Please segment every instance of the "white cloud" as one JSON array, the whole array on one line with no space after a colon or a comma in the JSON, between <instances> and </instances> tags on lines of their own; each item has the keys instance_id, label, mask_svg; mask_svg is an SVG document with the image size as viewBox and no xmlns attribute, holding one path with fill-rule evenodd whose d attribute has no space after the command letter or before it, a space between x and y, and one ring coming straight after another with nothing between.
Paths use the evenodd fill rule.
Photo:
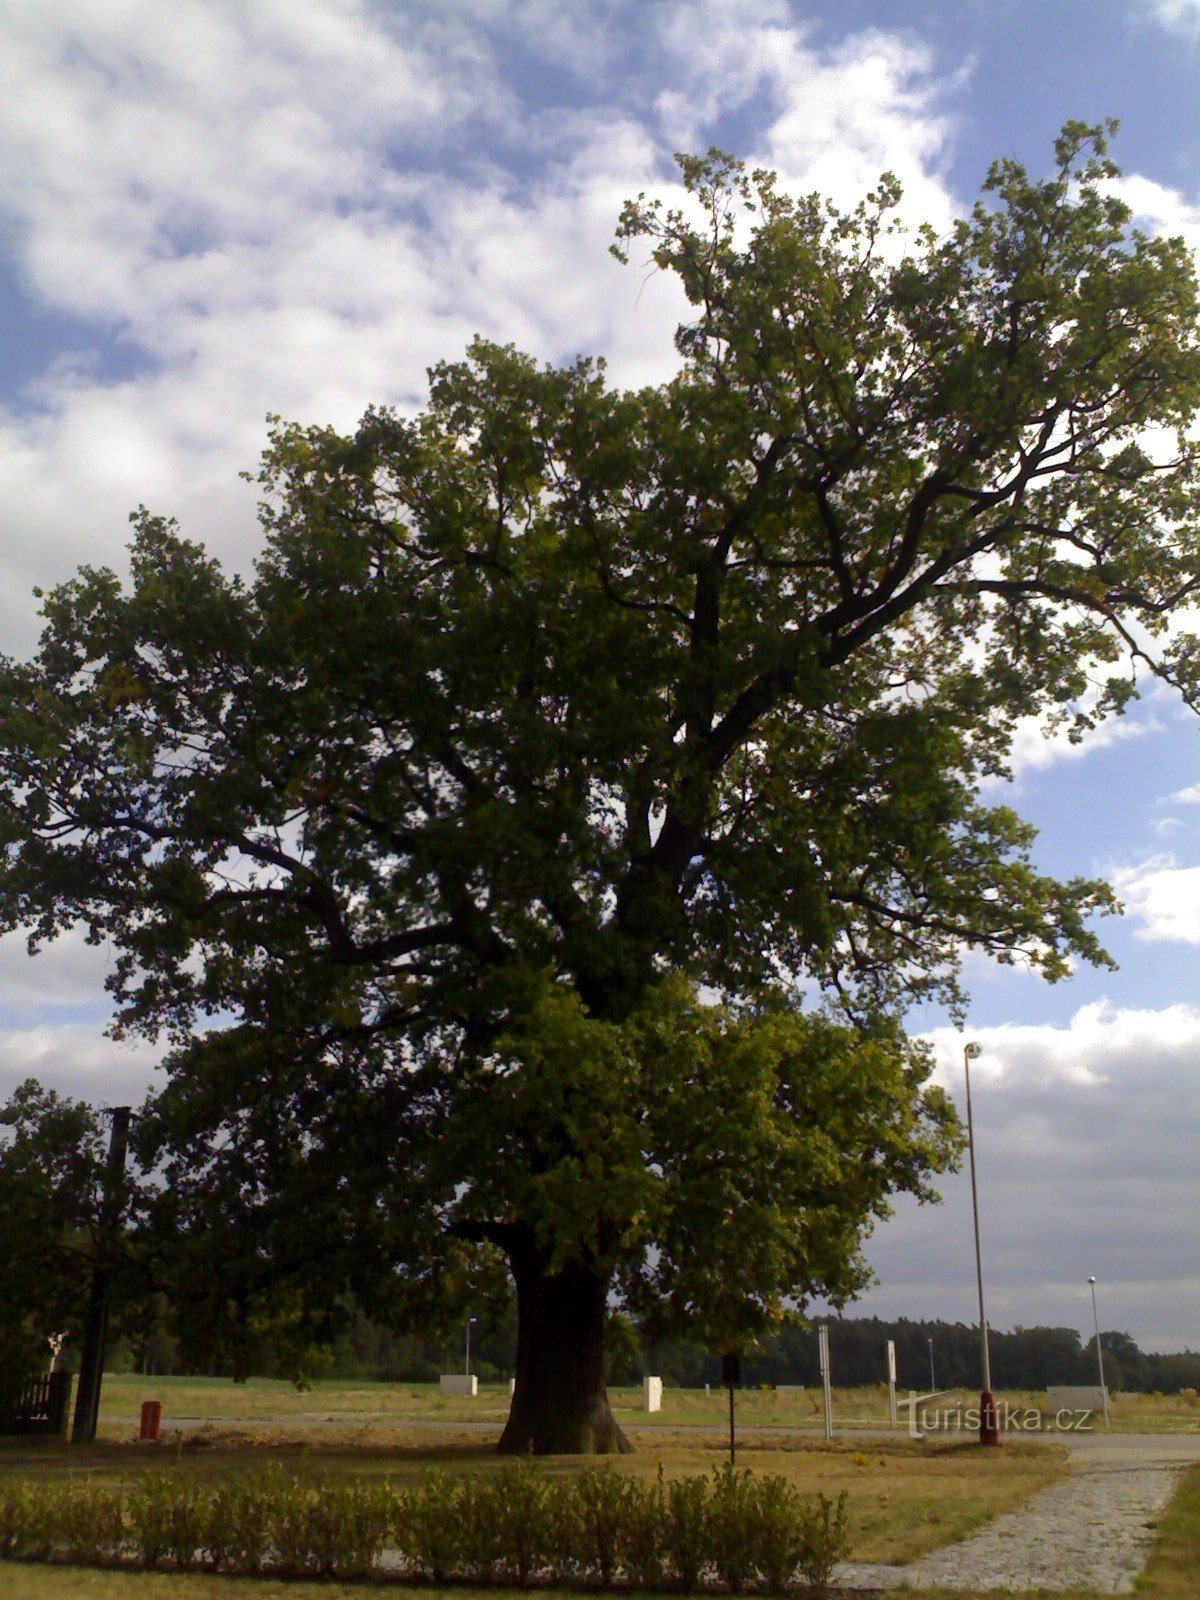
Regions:
<instances>
[{"instance_id":1,"label":"white cloud","mask_svg":"<svg viewBox=\"0 0 1200 1600\"><path fill-rule=\"evenodd\" d=\"M911 180L920 214L950 215L946 191L933 169L947 135L929 59L914 45L875 31L818 54L782 4L591 6L570 15L548 0L473 0L452 10L415 0L400 13L358 0L208 4L198 0L85 0L69 8L0 2L0 233L32 301L96 327L96 347L58 353L0 426L0 508L10 551L0 630L9 651L33 642L29 588L67 576L81 559L121 565L128 510L141 501L178 515L187 532L242 568L258 542L252 494L235 476L258 459L266 411L350 427L368 403L420 404L427 367L480 331L549 359L604 352L618 383L656 382L675 366L671 335L685 307L671 279L620 268L606 253L621 201L642 188L661 190L673 148L707 140L706 120L765 100L764 154L793 186L826 185L850 199L890 164ZM554 112L527 106L507 87L503 55L517 45L574 73L587 92ZM118 339L134 371L114 381L96 352ZM666 113L670 95L701 110L688 124ZM626 31L633 25L643 47L630 75ZM805 132L819 107L821 140Z\"/></svg>"},{"instance_id":2,"label":"white cloud","mask_svg":"<svg viewBox=\"0 0 1200 1600\"><path fill-rule=\"evenodd\" d=\"M934 1047L940 1081L949 1086L962 1080L963 1044L968 1038L980 1044L982 1053L972 1069L973 1076L1003 1084L1008 1092L1031 1086L1043 1091L1057 1084L1129 1084L1147 1054L1170 1061L1193 1060L1200 1064L1200 1009L1181 1004L1158 1010L1119 1007L1105 998L1079 1007L1065 1027L1042 1024L1006 1024L984 1028L968 1028L964 1034L950 1028L933 1029L923 1036Z\"/></svg>"},{"instance_id":3,"label":"white cloud","mask_svg":"<svg viewBox=\"0 0 1200 1600\"><path fill-rule=\"evenodd\" d=\"M1132 866L1117 868L1110 875L1113 886L1131 916L1140 919L1142 925L1135 932L1135 937L1142 940L1200 944L1200 867L1181 867L1173 856L1164 853Z\"/></svg>"},{"instance_id":4,"label":"white cloud","mask_svg":"<svg viewBox=\"0 0 1200 1600\"><path fill-rule=\"evenodd\" d=\"M1157 234L1182 235L1193 250L1200 246L1200 206L1187 201L1178 191L1141 175L1129 174L1114 180L1110 186L1111 190L1129 205L1137 222ZM1200 18L1200 6L1195 14Z\"/></svg>"},{"instance_id":5,"label":"white cloud","mask_svg":"<svg viewBox=\"0 0 1200 1600\"><path fill-rule=\"evenodd\" d=\"M806 185L834 197L842 204L853 203L875 184L883 171L894 171L905 189L905 218L944 227L953 219L950 195L938 169L946 157L951 123L937 108L949 86L944 76L936 77L934 57L916 41L872 29L850 39L835 53L826 72L815 74L793 41L786 52L787 102L770 129L766 143L768 158L786 171L803 172Z\"/></svg>"},{"instance_id":6,"label":"white cloud","mask_svg":"<svg viewBox=\"0 0 1200 1600\"><path fill-rule=\"evenodd\" d=\"M158 1051L147 1043L118 1044L104 1036L99 1028L82 1022L0 1030L0 1101L6 1100L17 1085L31 1076L45 1087L98 1105L141 1104L153 1082L158 1064Z\"/></svg>"},{"instance_id":7,"label":"white cloud","mask_svg":"<svg viewBox=\"0 0 1200 1600\"><path fill-rule=\"evenodd\" d=\"M88 945L82 929L70 929L31 958L24 935L13 933L0 938L0 1015L29 1020L47 1007L79 1009L85 1008L93 1015L106 1018L111 1008L103 986L113 967L112 953L106 945Z\"/></svg>"},{"instance_id":8,"label":"white cloud","mask_svg":"<svg viewBox=\"0 0 1200 1600\"><path fill-rule=\"evenodd\" d=\"M964 1117L963 1042L974 1038L983 1049L971 1072L981 1233L989 1319L997 1328L1044 1323L1089 1329L1086 1275L1094 1272L1102 1285L1102 1325L1128 1329L1145 1347L1174 1348L1194 1336L1194 1273L1182 1266L1194 1261L1193 1220L1200 1197L1193 1135L1200 1115L1200 1009L1182 1005L1152 1011L1101 1001L1081 1007L1066 1026L1016 1024L927 1033L937 1055L937 1079L949 1090ZM863 1312L976 1319L969 1176L965 1170L941 1182L945 1204L932 1210L905 1203L874 1239L870 1255L883 1284L864 1301Z\"/></svg>"},{"instance_id":9,"label":"white cloud","mask_svg":"<svg viewBox=\"0 0 1200 1600\"><path fill-rule=\"evenodd\" d=\"M1200 0L1147 0L1147 10L1156 21L1169 30L1186 35L1194 39L1200 38Z\"/></svg>"},{"instance_id":10,"label":"white cloud","mask_svg":"<svg viewBox=\"0 0 1200 1600\"><path fill-rule=\"evenodd\" d=\"M1028 772L1042 770L1065 761L1078 761L1097 751L1159 731L1159 725L1154 719L1127 714L1119 717L1111 716L1076 743L1072 743L1066 728L1059 728L1047 734L1039 717L1021 718L1017 724L1011 750L1011 767L1015 780Z\"/></svg>"},{"instance_id":11,"label":"white cloud","mask_svg":"<svg viewBox=\"0 0 1200 1600\"><path fill-rule=\"evenodd\" d=\"M1173 803L1185 805L1191 805L1200 804L1200 782L1177 791L1168 796L1166 801L1161 803Z\"/></svg>"},{"instance_id":12,"label":"white cloud","mask_svg":"<svg viewBox=\"0 0 1200 1600\"><path fill-rule=\"evenodd\" d=\"M1157 837L1167 838L1183 829L1185 825L1181 819L1173 817L1156 818L1151 824L1151 830Z\"/></svg>"}]
</instances>

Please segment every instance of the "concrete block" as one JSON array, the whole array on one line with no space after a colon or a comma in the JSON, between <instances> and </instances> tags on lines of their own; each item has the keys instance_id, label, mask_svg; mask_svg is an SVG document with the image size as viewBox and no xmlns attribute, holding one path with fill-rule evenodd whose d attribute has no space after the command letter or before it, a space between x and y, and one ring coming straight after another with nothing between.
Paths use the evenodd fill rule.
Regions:
<instances>
[{"instance_id":1,"label":"concrete block","mask_svg":"<svg viewBox=\"0 0 1200 1600\"><path fill-rule=\"evenodd\" d=\"M440 1393L445 1396L468 1397L475 1398L478 1392L478 1382L476 1374L442 1374L439 1381Z\"/></svg>"},{"instance_id":2,"label":"concrete block","mask_svg":"<svg viewBox=\"0 0 1200 1600\"><path fill-rule=\"evenodd\" d=\"M1062 1410L1092 1410L1098 1413L1104 1413L1104 1393L1098 1384L1088 1386L1056 1386L1047 1388L1047 1411L1052 1414Z\"/></svg>"},{"instance_id":3,"label":"concrete block","mask_svg":"<svg viewBox=\"0 0 1200 1600\"><path fill-rule=\"evenodd\" d=\"M644 1409L648 1412L660 1412L662 1402L662 1378L657 1376L646 1376L643 1385Z\"/></svg>"}]
</instances>

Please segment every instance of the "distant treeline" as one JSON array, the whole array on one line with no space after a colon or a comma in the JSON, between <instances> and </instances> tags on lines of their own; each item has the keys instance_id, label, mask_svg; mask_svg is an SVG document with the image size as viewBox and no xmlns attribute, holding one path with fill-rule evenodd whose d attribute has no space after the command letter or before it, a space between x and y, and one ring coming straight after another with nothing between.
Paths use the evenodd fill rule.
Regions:
<instances>
[{"instance_id":1,"label":"distant treeline","mask_svg":"<svg viewBox=\"0 0 1200 1600\"><path fill-rule=\"evenodd\" d=\"M903 1390L979 1388L981 1364L979 1326L956 1323L833 1317L829 1319L831 1374L836 1385L854 1386L887 1381L886 1343L895 1342L898 1386ZM989 1331L989 1353L993 1385L998 1389L1040 1390L1051 1384L1085 1384L1099 1381L1094 1337L1083 1342L1077 1329L1062 1327L1017 1328L1009 1332ZM1110 1390L1177 1392L1184 1387L1200 1387L1200 1353L1165 1354L1143 1353L1127 1333L1105 1330L1101 1335L1105 1377ZM743 1368L748 1383L820 1384L815 1326L808 1330L787 1328ZM712 1382L719 1365L711 1360L705 1364L704 1381Z\"/></svg>"},{"instance_id":2,"label":"distant treeline","mask_svg":"<svg viewBox=\"0 0 1200 1600\"><path fill-rule=\"evenodd\" d=\"M964 1323L829 1317L832 1377L836 1386L858 1386L886 1382L886 1341L895 1342L900 1391L978 1387L980 1380L979 1327ZM445 1371L463 1371L466 1335L437 1341L398 1335L358 1314L317 1369L327 1377L430 1383ZM989 1354L995 1388L1038 1391L1052 1384L1085 1384L1097 1382L1095 1341L1068 1327L1017 1328L1009 1332L989 1331ZM616 1313L609 1328L609 1382L635 1384L647 1373L660 1374L668 1384L697 1388L721 1382L720 1355L684 1343L645 1345L628 1319ZM1127 1333L1106 1330L1100 1335L1109 1389L1176 1393L1185 1388L1200 1389L1200 1352L1144 1353ZM820 1385L815 1321L807 1327L787 1327L741 1364L744 1385ZM510 1377L515 1357L515 1310L510 1304L503 1313L472 1328L471 1368L484 1382ZM134 1349L115 1350L113 1364L164 1373L196 1370L179 1362L173 1340L160 1337ZM279 1368L268 1345L253 1366L260 1376L279 1375ZM220 1376L220 1363L206 1370Z\"/></svg>"}]
</instances>

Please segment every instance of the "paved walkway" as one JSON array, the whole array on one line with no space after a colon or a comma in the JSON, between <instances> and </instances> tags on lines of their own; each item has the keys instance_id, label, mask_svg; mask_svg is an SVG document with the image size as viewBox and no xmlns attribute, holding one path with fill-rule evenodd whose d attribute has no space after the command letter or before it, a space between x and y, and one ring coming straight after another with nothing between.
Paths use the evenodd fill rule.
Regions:
<instances>
[{"instance_id":1,"label":"paved walkway","mask_svg":"<svg viewBox=\"0 0 1200 1600\"><path fill-rule=\"evenodd\" d=\"M1172 1496L1183 1464L1200 1459L1200 1437L1103 1434L1071 1438L1072 1470L1070 1477L1042 1491L1020 1508L1000 1516L966 1540L939 1549L906 1566L848 1562L839 1569L834 1580L845 1588L884 1589L906 1586L927 1590L959 1586L980 1591L1090 1588L1104 1594L1129 1594L1148 1557L1157 1520Z\"/></svg>"}]
</instances>

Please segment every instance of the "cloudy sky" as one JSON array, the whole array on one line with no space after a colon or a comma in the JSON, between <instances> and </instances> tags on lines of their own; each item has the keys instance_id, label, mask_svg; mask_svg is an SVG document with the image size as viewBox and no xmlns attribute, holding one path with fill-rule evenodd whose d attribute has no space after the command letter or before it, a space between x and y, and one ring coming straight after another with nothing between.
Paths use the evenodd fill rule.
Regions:
<instances>
[{"instance_id":1,"label":"cloudy sky","mask_svg":"<svg viewBox=\"0 0 1200 1600\"><path fill-rule=\"evenodd\" d=\"M678 303L669 285L606 254L620 202L641 189L670 194L673 151L718 144L850 204L887 168L902 178L910 214L943 226L970 203L993 156L1012 156L1041 171L1062 121L1119 116L1123 188L1146 228L1200 240L1200 0L449 0L0 0L0 649L22 655L38 636L33 587L64 579L81 562L122 565L129 510L144 502L242 569L257 550L251 490L236 475L257 462L267 412L349 428L369 402L419 407L428 366L481 332L552 360L603 352L618 384L650 382L669 373ZM973 964L969 1034L926 1015L947 1082L960 1097L963 1037L983 1045L974 1080L985 1271L992 1324L1091 1326L1086 1275L1096 1274L1102 1321L1155 1348L1200 1347L1200 1179L1200 727L1165 694L1149 693L1127 717L1077 749L1028 731L1019 745L1012 802L1042 829L1037 860L1048 871L1105 875L1119 888L1127 915L1102 930L1121 970L1080 973L1059 986ZM13 937L0 942L0 1096L26 1075L109 1104L142 1097L155 1053L104 1039L106 953L68 938L32 962ZM975 1319L968 1181L948 1179L942 1208L904 1209L872 1243L879 1282L862 1311Z\"/></svg>"}]
</instances>

